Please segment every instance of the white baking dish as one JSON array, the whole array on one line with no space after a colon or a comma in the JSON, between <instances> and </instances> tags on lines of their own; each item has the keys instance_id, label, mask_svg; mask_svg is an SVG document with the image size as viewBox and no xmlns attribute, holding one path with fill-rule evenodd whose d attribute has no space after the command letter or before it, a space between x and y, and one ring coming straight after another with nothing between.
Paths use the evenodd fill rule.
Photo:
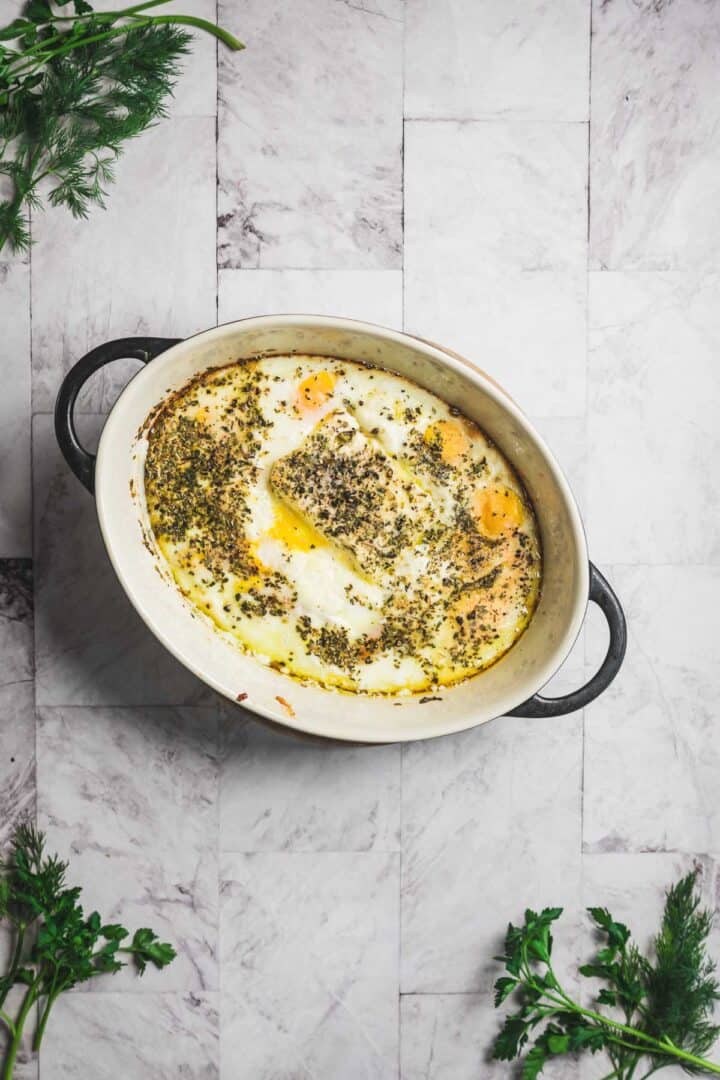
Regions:
<instances>
[{"instance_id":1,"label":"white baking dish","mask_svg":"<svg viewBox=\"0 0 720 1080\"><path fill-rule=\"evenodd\" d=\"M506 714L556 716L585 706L607 687L621 664L625 647L625 623L620 605L604 578L590 565L580 516L568 484L545 443L519 408L495 382L471 363L433 344L385 328L340 318L284 315L253 318L223 325L182 341L150 338L129 338L99 346L77 363L63 382L56 408L56 433L70 467L95 496L100 526L111 562L128 597L154 634L183 664L220 693L267 719L316 735L363 742L421 739L462 730ZM530 625L512 649L494 666L465 682L432 695L388 698L351 695L300 683L247 655L186 601L175 586L154 543L145 508L143 477L146 420L168 395L202 370L259 355L293 351L365 361L413 379L471 417L496 443L521 476L534 505L540 528L544 561L541 599ZM81 447L73 423L73 407L82 384L100 366L122 357L135 357L147 363L121 393L104 426L96 459ZM610 645L605 661L594 677L577 692L554 700L537 694L566 658L583 622L589 598L600 604L610 625Z\"/></svg>"}]
</instances>

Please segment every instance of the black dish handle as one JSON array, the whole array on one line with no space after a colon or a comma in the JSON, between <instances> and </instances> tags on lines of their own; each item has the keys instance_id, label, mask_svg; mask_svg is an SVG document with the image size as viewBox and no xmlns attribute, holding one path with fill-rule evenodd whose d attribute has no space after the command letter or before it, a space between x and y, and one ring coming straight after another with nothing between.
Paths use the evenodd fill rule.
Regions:
<instances>
[{"instance_id":1,"label":"black dish handle","mask_svg":"<svg viewBox=\"0 0 720 1080\"><path fill-rule=\"evenodd\" d=\"M114 360L132 358L146 364L182 339L147 337L129 337L111 341L96 347L80 359L68 372L61 385L55 405L55 429L57 441L65 459L73 472L90 493L94 493L95 456L83 448L78 438L74 421L74 407L80 390L89 377L100 368Z\"/></svg>"},{"instance_id":2,"label":"black dish handle","mask_svg":"<svg viewBox=\"0 0 720 1080\"><path fill-rule=\"evenodd\" d=\"M612 683L622 664L627 644L627 632L625 616L617 596L607 581L594 564L590 563L590 582L589 599L598 604L606 618L610 634L608 649L604 660L596 674L579 690L558 698L550 698L537 694L507 714L523 717L557 717L581 709L596 699Z\"/></svg>"}]
</instances>

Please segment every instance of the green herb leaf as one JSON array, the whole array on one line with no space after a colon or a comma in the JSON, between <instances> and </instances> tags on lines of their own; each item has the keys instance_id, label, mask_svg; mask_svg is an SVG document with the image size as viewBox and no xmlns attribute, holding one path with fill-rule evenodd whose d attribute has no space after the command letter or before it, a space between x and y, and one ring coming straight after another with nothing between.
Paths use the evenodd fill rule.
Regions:
<instances>
[{"instance_id":1,"label":"green herb leaf","mask_svg":"<svg viewBox=\"0 0 720 1080\"><path fill-rule=\"evenodd\" d=\"M172 945L160 942L153 931L145 928L136 931L130 947L122 948L122 942L130 935L121 924L103 924L100 915L94 911L86 916L80 903L81 889L65 885L67 864L56 856L45 855L44 835L29 824L16 829L8 862L0 870L0 915L10 922L16 937L8 970L0 978L0 1008L14 984L22 984L27 988L16 1021L5 1021L11 1036L4 1076L9 1080L26 1019L34 1004L38 1006L39 1021L33 1045L35 1051L39 1048L52 1006L61 993L102 974L112 974L125 966L118 956L120 952L132 953L141 972L149 961L162 968L176 956Z\"/></svg>"},{"instance_id":2,"label":"green herb leaf","mask_svg":"<svg viewBox=\"0 0 720 1080\"><path fill-rule=\"evenodd\" d=\"M518 984L518 979L509 977L501 977L495 983L495 990L494 1001L495 1007L499 1007L513 991Z\"/></svg>"},{"instance_id":3,"label":"green herb leaf","mask_svg":"<svg viewBox=\"0 0 720 1080\"><path fill-rule=\"evenodd\" d=\"M522 1080L535 1080L541 1073L547 1061L547 1055L542 1047L537 1044L529 1050L524 1060L522 1071Z\"/></svg>"},{"instance_id":4,"label":"green herb leaf","mask_svg":"<svg viewBox=\"0 0 720 1080\"><path fill-rule=\"evenodd\" d=\"M142 928L136 931L128 951L132 952L140 974L144 973L148 962L150 962L160 969L175 959L176 953L172 945L160 942L153 930Z\"/></svg>"},{"instance_id":5,"label":"green herb leaf","mask_svg":"<svg viewBox=\"0 0 720 1080\"><path fill-rule=\"evenodd\" d=\"M551 924L559 917L562 909L526 910L523 926L508 925L504 954L498 958L508 973L495 983L495 1003L498 1008L516 991L522 1007L507 1017L493 1045L493 1056L501 1061L523 1056L522 1080L534 1080L553 1057L605 1050L612 1066L609 1076L626 1079L634 1075L643 1058L644 1076L677 1063L690 1073L720 1074L720 1067L704 1058L720 1034L720 1027L713 1022L713 1010L720 997L720 986L715 977L715 966L706 951L712 916L701 907L694 874L690 874L668 890L661 928L655 940L654 958L644 956L633 942L628 927L614 919L606 908L587 909L604 942L592 961L581 966L580 974L603 981L597 995L598 1006L589 1007L573 999L561 984L552 966ZM605 1005L611 1012L598 1011ZM531 1034L535 1042L528 1049Z\"/></svg>"},{"instance_id":6,"label":"green herb leaf","mask_svg":"<svg viewBox=\"0 0 720 1080\"><path fill-rule=\"evenodd\" d=\"M104 207L108 185L114 181L114 164L127 142L167 115L167 105L180 72L180 61L189 51L191 30L210 33L235 50L244 47L235 37L203 18L174 14L149 14L138 7L95 13L85 0L73 0L74 14L55 20L48 0L29 0L23 16L0 31L0 40L18 44L0 47L0 170L12 180L13 193L0 203L0 251L6 243L14 250L27 250L31 241L26 212L29 207L40 208L42 190L52 206L64 206L75 218L85 218L93 207Z\"/></svg>"}]
</instances>

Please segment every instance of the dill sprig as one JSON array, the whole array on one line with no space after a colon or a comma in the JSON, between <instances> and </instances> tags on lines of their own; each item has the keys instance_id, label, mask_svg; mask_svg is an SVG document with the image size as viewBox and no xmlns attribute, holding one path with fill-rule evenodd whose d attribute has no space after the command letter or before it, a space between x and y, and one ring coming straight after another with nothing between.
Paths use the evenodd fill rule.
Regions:
<instances>
[{"instance_id":1,"label":"dill sprig","mask_svg":"<svg viewBox=\"0 0 720 1080\"><path fill-rule=\"evenodd\" d=\"M493 1045L493 1057L502 1061L522 1057L522 1080L535 1080L552 1059L568 1054L604 1051L613 1069L602 1080L641 1080L668 1066L679 1065L690 1074L720 1074L720 1066L703 1057L716 1042L720 1029L712 1020L715 1005L720 999L720 987L715 977L715 965L706 952L713 916L701 907L695 873L689 873L667 891L661 927L655 939L652 957L644 955L631 939L631 932L604 908L587 909L604 943L591 962L579 968L581 975L602 980L595 1008L586 1008L567 993L552 967L552 925L562 913L562 908L548 908L539 913L527 910L523 926L508 926L504 953L499 959L507 971L495 984L495 1007L515 997L519 1008L508 1016Z\"/></svg>"},{"instance_id":2,"label":"dill sprig","mask_svg":"<svg viewBox=\"0 0 720 1080\"><path fill-rule=\"evenodd\" d=\"M0 978L0 1022L9 1034L7 1052L0 1074L3 1080L11 1080L26 1023L34 1008L38 1008L38 1019L33 1040L33 1050L39 1050L51 1010L58 997L64 992L99 975L115 973L125 966L122 955L131 956L138 971L142 975L149 962L160 969L170 963L176 955L172 945L160 941L151 929L139 928L128 942L129 932L119 924L103 924L97 911L86 916L79 902L81 888L66 886L67 864L54 855L46 855L44 835L29 824L22 824L15 831L8 860L0 869L0 919L9 924L14 942L8 969ZM13 1018L6 1010L6 999L16 984L25 989L17 1014Z\"/></svg>"},{"instance_id":3,"label":"dill sprig","mask_svg":"<svg viewBox=\"0 0 720 1080\"><path fill-rule=\"evenodd\" d=\"M114 166L127 140L133 138L167 115L167 104L180 71L179 62L189 52L191 36L187 28L211 33L233 50L244 47L231 33L202 18L184 15L147 13L170 0L149 0L118 11L96 12L86 0L72 0L73 14L62 12L71 0L29 0L22 15L0 31L0 174L5 174L10 191L0 203L0 249L25 250L31 243L26 210L41 206L40 186L45 182L47 199L52 206L65 206L76 217L86 217L93 205L104 207L108 185L114 181Z\"/></svg>"}]
</instances>

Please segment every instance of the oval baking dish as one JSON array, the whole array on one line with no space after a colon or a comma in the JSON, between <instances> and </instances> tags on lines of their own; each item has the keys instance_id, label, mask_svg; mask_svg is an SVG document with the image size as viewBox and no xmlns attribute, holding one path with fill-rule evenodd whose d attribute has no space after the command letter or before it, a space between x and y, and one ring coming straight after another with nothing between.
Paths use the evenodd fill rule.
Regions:
<instances>
[{"instance_id":1,"label":"oval baking dish","mask_svg":"<svg viewBox=\"0 0 720 1080\"><path fill-rule=\"evenodd\" d=\"M581 519L567 482L542 439L518 407L491 378L464 359L429 342L367 323L331 317L282 315L252 318L214 328L182 341L158 338L127 338L101 345L82 358L67 375L58 394L55 417L58 443L70 467L95 498L100 527L110 560L128 597L154 634L183 664L220 693L269 720L319 736L370 743L421 739L463 730L502 715L558 716L589 705L611 682L622 663L626 641L625 621L618 599L597 569L589 561ZM527 629L512 648L492 667L461 683L426 696L374 696L347 694L294 680L248 655L189 604L174 584L153 539L143 492L147 421L170 395L207 369L256 357L294 352L361 361L409 378L470 417L495 443L521 477L535 509L543 547L543 578L539 604ZM82 448L74 427L73 410L80 389L93 372L113 360L134 357L147 365L132 379L117 400L104 426L96 457ZM582 625L589 599L599 604L607 620L611 636L607 654L598 672L581 689L559 698L546 698L538 692L565 660Z\"/></svg>"}]
</instances>

